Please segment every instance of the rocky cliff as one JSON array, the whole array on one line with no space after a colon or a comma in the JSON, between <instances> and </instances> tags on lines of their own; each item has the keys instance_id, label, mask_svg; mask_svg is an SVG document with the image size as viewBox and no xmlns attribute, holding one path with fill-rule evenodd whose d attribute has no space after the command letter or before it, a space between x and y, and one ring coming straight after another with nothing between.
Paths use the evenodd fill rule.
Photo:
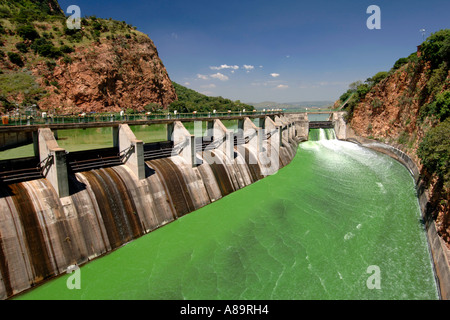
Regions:
<instances>
[{"instance_id":1,"label":"rocky cliff","mask_svg":"<svg viewBox=\"0 0 450 320\"><path fill-rule=\"evenodd\" d=\"M448 59L450 33L446 29L443 39L445 54L441 49L442 59L436 63L431 57L428 44L425 49L419 47L418 52L413 54L409 57L400 59L390 72L381 72L372 78L367 79L365 83L359 82L355 85L335 103L335 107L339 106L350 97L344 108L348 113L348 122L357 135L367 138L374 139L395 146L409 155L417 164L427 184L430 197L429 210L436 221L438 232L450 247L450 219L449 204L450 194L449 171L450 133L448 128L450 105L450 73ZM438 165L427 165L434 162ZM434 138L434 145L430 146ZM428 41L435 44L437 41Z\"/></svg>"},{"instance_id":2,"label":"rocky cliff","mask_svg":"<svg viewBox=\"0 0 450 320\"><path fill-rule=\"evenodd\" d=\"M143 111L145 106L152 104L165 108L177 98L172 83L152 41L146 35L140 35L133 39L127 39L124 35L113 40L104 39L93 46L84 46L77 48L71 56L73 60L70 64L59 63L50 73L45 63L38 63L33 71L42 87L48 92L53 93L42 98L40 104L41 108L49 110L60 107L62 112L104 112L131 109Z\"/></svg>"},{"instance_id":3,"label":"rocky cliff","mask_svg":"<svg viewBox=\"0 0 450 320\"><path fill-rule=\"evenodd\" d=\"M153 43L149 37L124 22L102 19L96 17L82 18L81 29L68 29L66 23L66 17L56 1L25 0L17 1L9 1L1 0L0 6L0 108L5 112L17 106L24 107L35 104L42 110L59 113L100 112L110 112L131 109L142 111L167 108L170 103L177 99L174 87Z\"/></svg>"}]
</instances>

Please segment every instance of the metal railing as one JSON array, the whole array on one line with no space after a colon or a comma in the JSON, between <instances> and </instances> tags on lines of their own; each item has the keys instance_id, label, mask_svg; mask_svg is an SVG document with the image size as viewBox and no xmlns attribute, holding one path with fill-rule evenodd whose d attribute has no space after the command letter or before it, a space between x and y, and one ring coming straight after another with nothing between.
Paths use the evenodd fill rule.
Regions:
<instances>
[{"instance_id":1,"label":"metal railing","mask_svg":"<svg viewBox=\"0 0 450 320\"><path fill-rule=\"evenodd\" d=\"M206 118L228 117L245 116L258 116L278 114L278 111L257 111L253 112L204 112L182 113L168 113L134 114L124 114L124 115L108 113L109 114L93 114L71 115L49 115L45 117L32 117L24 115L18 115L2 116L2 121L0 122L0 126L15 126L36 125L59 124L72 124L95 123L120 122L137 121L167 120Z\"/></svg>"}]
</instances>

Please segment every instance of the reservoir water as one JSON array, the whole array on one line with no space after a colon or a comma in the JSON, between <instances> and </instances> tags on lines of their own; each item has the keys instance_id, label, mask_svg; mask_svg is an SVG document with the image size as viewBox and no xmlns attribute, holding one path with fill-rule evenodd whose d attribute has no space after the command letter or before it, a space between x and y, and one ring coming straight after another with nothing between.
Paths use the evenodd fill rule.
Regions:
<instances>
[{"instance_id":1,"label":"reservoir water","mask_svg":"<svg viewBox=\"0 0 450 320\"><path fill-rule=\"evenodd\" d=\"M66 283L70 275L63 275L16 298L25 299L237 299L438 299L438 295L413 180L407 170L393 159L351 143L334 139L333 131L311 130L310 141L301 143L293 161L277 173L208 205L122 247L106 256L84 265L80 270L81 290L69 290Z\"/></svg>"}]
</instances>

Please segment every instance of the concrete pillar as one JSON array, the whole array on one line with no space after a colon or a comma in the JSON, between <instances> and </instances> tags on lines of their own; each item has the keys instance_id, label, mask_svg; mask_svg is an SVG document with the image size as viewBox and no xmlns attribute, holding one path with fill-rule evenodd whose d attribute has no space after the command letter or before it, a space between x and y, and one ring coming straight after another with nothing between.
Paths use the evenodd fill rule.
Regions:
<instances>
[{"instance_id":1,"label":"concrete pillar","mask_svg":"<svg viewBox=\"0 0 450 320\"><path fill-rule=\"evenodd\" d=\"M259 153L262 149L262 137L263 139L262 129L257 127L248 117L246 117L239 124L239 130L242 130L244 138L246 137L250 137L250 139L248 143L249 147Z\"/></svg>"},{"instance_id":2,"label":"concrete pillar","mask_svg":"<svg viewBox=\"0 0 450 320\"><path fill-rule=\"evenodd\" d=\"M273 121L271 117L266 117L265 126L265 130L266 134L271 133L272 133L271 137L270 139L272 143L277 143L279 147L282 145L282 140L283 136L282 131L282 124L278 124Z\"/></svg>"},{"instance_id":3,"label":"concrete pillar","mask_svg":"<svg viewBox=\"0 0 450 320\"><path fill-rule=\"evenodd\" d=\"M275 120L274 121L276 125L280 127L281 136L280 138L280 142L281 144L283 139L284 139L288 140L287 125L287 124L282 117L278 116L275 116Z\"/></svg>"},{"instance_id":4,"label":"concrete pillar","mask_svg":"<svg viewBox=\"0 0 450 320\"><path fill-rule=\"evenodd\" d=\"M335 132L337 139L342 140L346 139L347 137L347 125L344 119L345 113L346 112L334 112L333 115L333 123Z\"/></svg>"},{"instance_id":5,"label":"concrete pillar","mask_svg":"<svg viewBox=\"0 0 450 320\"><path fill-rule=\"evenodd\" d=\"M69 196L69 191L68 176L66 158L66 151L58 146L58 144L51 130L47 128L39 129L38 134L39 156L41 162L41 167L44 166L43 172L45 177L52 185L59 196L61 198Z\"/></svg>"},{"instance_id":6,"label":"concrete pillar","mask_svg":"<svg viewBox=\"0 0 450 320\"><path fill-rule=\"evenodd\" d=\"M225 141L218 146L217 149L221 150L225 155L227 157L231 160L235 159L234 158L234 132L232 131L227 129L220 120L216 119L214 122L213 132L214 138L215 141L226 138L225 139Z\"/></svg>"},{"instance_id":7,"label":"concrete pillar","mask_svg":"<svg viewBox=\"0 0 450 320\"><path fill-rule=\"evenodd\" d=\"M139 180L145 179L145 167L144 154L143 141L136 139L135 135L127 124L120 124L117 128L117 133L116 137L118 143L117 145L120 152L121 152L123 164L130 168Z\"/></svg>"},{"instance_id":8,"label":"concrete pillar","mask_svg":"<svg viewBox=\"0 0 450 320\"><path fill-rule=\"evenodd\" d=\"M190 134L190 133L179 120L172 123L173 127L173 131L170 139L174 142L174 147L172 152L172 156L180 155L182 157L190 164L194 167L196 165L201 163L197 159L196 155L195 136Z\"/></svg>"},{"instance_id":9,"label":"concrete pillar","mask_svg":"<svg viewBox=\"0 0 450 320\"><path fill-rule=\"evenodd\" d=\"M274 174L279 171L280 165L280 160L279 156L280 152L280 148L282 144L281 137L282 139L281 126L276 124L270 117L266 117L265 122L265 128L263 131L265 136L269 133L271 133L271 137L267 140L263 140L263 151L259 153L259 160L262 165L262 169L261 171L262 175L266 176Z\"/></svg>"}]
</instances>

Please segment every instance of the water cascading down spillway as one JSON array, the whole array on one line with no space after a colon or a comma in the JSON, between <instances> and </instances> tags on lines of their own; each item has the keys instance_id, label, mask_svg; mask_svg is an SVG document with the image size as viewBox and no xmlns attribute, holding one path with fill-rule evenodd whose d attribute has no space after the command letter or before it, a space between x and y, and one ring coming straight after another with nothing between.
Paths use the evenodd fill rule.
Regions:
<instances>
[{"instance_id":1,"label":"water cascading down spillway","mask_svg":"<svg viewBox=\"0 0 450 320\"><path fill-rule=\"evenodd\" d=\"M70 266L83 264L123 245L252 183L261 179L267 169L259 160L258 150L252 144L234 147L234 159L228 159L219 148L197 152L196 156L201 162L194 167L178 154L168 158L145 161L145 179L139 181L129 167L125 165L80 172L69 175L69 196L60 198L51 184L45 179L41 179L0 186L0 298L5 299L31 288L50 278L65 273ZM280 164L288 164L295 154L297 141L286 139L282 146L272 156L277 155ZM265 149L270 149L271 142L269 137Z\"/></svg>"}]
</instances>

